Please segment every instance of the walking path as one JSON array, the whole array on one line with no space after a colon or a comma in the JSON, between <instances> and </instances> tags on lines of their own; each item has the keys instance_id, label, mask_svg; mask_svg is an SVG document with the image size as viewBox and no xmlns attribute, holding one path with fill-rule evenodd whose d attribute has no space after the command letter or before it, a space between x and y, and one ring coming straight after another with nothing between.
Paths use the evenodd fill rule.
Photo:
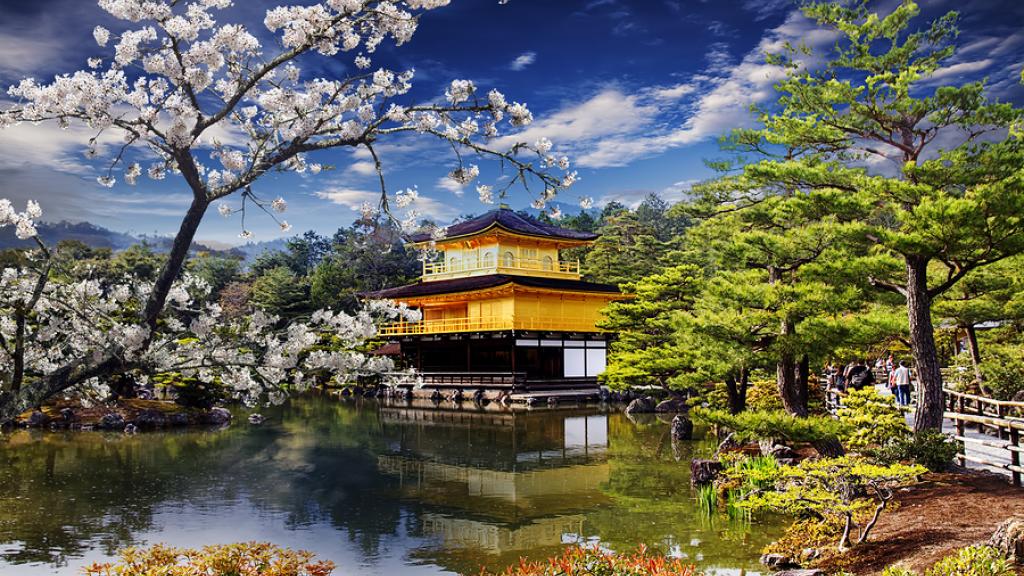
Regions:
<instances>
[{"instance_id":1,"label":"walking path","mask_svg":"<svg viewBox=\"0 0 1024 576\"><path fill-rule=\"evenodd\" d=\"M965 446L966 454L972 456L1007 465L1011 463L1008 451L975 443L967 442ZM1003 468L967 461L966 466L971 469L982 470L993 472L1009 477L1011 472ZM997 442L1000 440L994 436L980 432L975 429L968 428L963 435L968 438L990 442ZM956 429L954 421L944 418L942 431L952 436L956 436ZM914 427L916 413L912 409L905 413L908 426ZM879 384L875 388L882 396L892 396L891 392L887 386Z\"/></svg>"}]
</instances>

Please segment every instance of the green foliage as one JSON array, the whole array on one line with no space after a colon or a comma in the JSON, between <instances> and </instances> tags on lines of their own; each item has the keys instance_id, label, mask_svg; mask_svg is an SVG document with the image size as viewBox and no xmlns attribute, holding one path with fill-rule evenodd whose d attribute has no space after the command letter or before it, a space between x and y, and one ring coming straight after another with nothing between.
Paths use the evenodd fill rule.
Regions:
<instances>
[{"instance_id":1,"label":"green foliage","mask_svg":"<svg viewBox=\"0 0 1024 576\"><path fill-rule=\"evenodd\" d=\"M269 270L253 282L251 294L251 299L254 304L269 313L286 318L293 318L309 312L308 282L303 278L294 275L290 269L282 266Z\"/></svg>"},{"instance_id":2,"label":"green foliage","mask_svg":"<svg viewBox=\"0 0 1024 576\"><path fill-rule=\"evenodd\" d=\"M882 576L917 576L917 574L911 570L906 568L893 566L887 568L882 572Z\"/></svg>"},{"instance_id":3,"label":"green foliage","mask_svg":"<svg viewBox=\"0 0 1024 576\"><path fill-rule=\"evenodd\" d=\"M810 70L798 62L808 56L804 48L788 44L768 61L784 66L789 73L775 86L781 95L776 106L763 110L760 129L735 131L729 143L738 156L753 154L756 159L702 189L708 202L733 214L766 214L766 222L772 222L770 210L795 210L795 206L832 205L841 209L820 214L809 213L784 227L797 235L774 233L774 228L751 226L753 247L770 256L761 262L785 271L776 283L795 290L804 281L801 262L820 263L816 245L827 255L839 229L849 233L840 245L848 255L840 259L847 274L856 274L850 288L871 286L910 295L905 302L929 301L949 292L965 275L1024 251L1024 189L1020 185L1024 155L1024 141L1011 131L1021 123L1022 110L989 97L984 82L934 88L935 75L954 54L957 14L949 13L920 28L912 21L921 13L916 1L905 0L886 14L871 12L867 2L802 2L803 13L839 36L824 64ZM938 365L929 307L907 308L917 331L914 352L927 402L922 405L919 421L933 427L941 422L941 377L929 367ZM800 335L808 330L799 326L803 295L796 291L780 309L792 320L798 336L781 338L780 351L812 349ZM806 278L824 284L817 291L840 302L833 278ZM874 169L875 160L898 169L896 173ZM814 235L800 236L824 224L818 244ZM813 249L802 259L793 257L801 247ZM835 331L820 331L821 337L843 334L841 325ZM736 282L741 289L758 284ZM834 225L827 224L832 215L839 215Z\"/></svg>"},{"instance_id":4,"label":"green foliage","mask_svg":"<svg viewBox=\"0 0 1024 576\"><path fill-rule=\"evenodd\" d=\"M869 387L857 390L851 390L843 399L843 406L838 412L838 419L845 425L848 432L842 438L849 447L859 449L882 445L894 440L902 439L910 435L910 431L902 411L896 404L893 397L880 395L875 388Z\"/></svg>"},{"instance_id":5,"label":"green foliage","mask_svg":"<svg viewBox=\"0 0 1024 576\"><path fill-rule=\"evenodd\" d=\"M986 348L981 364L981 370L985 377L985 387L994 398L1001 400L1011 400L1024 389L1024 340L1001 343L994 343Z\"/></svg>"},{"instance_id":6,"label":"green foliage","mask_svg":"<svg viewBox=\"0 0 1024 576\"><path fill-rule=\"evenodd\" d=\"M602 222L598 231L601 235L586 255L583 268L587 278L597 282L616 284L634 282L658 272L667 261L676 237L688 224L686 219L669 213L667 204L659 197L652 194L634 211L624 208L617 210L606 210L602 215Z\"/></svg>"},{"instance_id":7,"label":"green foliage","mask_svg":"<svg viewBox=\"0 0 1024 576\"><path fill-rule=\"evenodd\" d=\"M870 456L881 464L892 464L900 462L909 463L917 463L932 471L939 472L946 470L952 462L958 451L956 443L951 440L949 436L938 431L929 430L893 438L878 448L870 451Z\"/></svg>"},{"instance_id":8,"label":"green foliage","mask_svg":"<svg viewBox=\"0 0 1024 576\"><path fill-rule=\"evenodd\" d=\"M817 518L802 518L798 519L788 527L782 537L765 547L762 552L766 554L781 554L787 557L797 559L809 548L819 550L824 550L833 545L840 536L844 526L840 518L833 517L823 519Z\"/></svg>"},{"instance_id":9,"label":"green foliage","mask_svg":"<svg viewBox=\"0 0 1024 576\"><path fill-rule=\"evenodd\" d=\"M732 431L738 441L748 441L764 439L778 439L790 442L815 442L842 437L847 430L847 426L831 417L819 416L797 417L781 411L769 412L744 412L737 414L700 408L694 408L690 413L697 420L723 427Z\"/></svg>"},{"instance_id":10,"label":"green foliage","mask_svg":"<svg viewBox=\"0 0 1024 576\"><path fill-rule=\"evenodd\" d=\"M759 379L752 382L748 391L747 402L748 409L763 412L783 410L783 405L778 393L777 384L775 380L769 380Z\"/></svg>"},{"instance_id":11,"label":"green foliage","mask_svg":"<svg viewBox=\"0 0 1024 576\"><path fill-rule=\"evenodd\" d=\"M857 544L867 540L875 518L886 506L896 488L912 484L925 471L924 467L895 464L886 466L870 463L862 458L841 457L802 461L798 466L780 466L774 490L755 492L749 495L742 505L754 510L768 510L841 522L845 526L837 546L841 551L850 547L852 531L856 524L855 518L863 516L874 507L873 519L861 525Z\"/></svg>"},{"instance_id":12,"label":"green foliage","mask_svg":"<svg viewBox=\"0 0 1024 576\"><path fill-rule=\"evenodd\" d=\"M986 546L971 546L960 550L954 554L942 559L926 572L924 576L1014 576L1016 571L1008 560L1001 556L997 549Z\"/></svg>"},{"instance_id":13,"label":"green foliage","mask_svg":"<svg viewBox=\"0 0 1024 576\"><path fill-rule=\"evenodd\" d=\"M214 300L218 299L221 292L229 283L237 280L241 272L241 263L240 258L215 256L204 252L188 261L186 267L187 271L208 283L211 289L210 299Z\"/></svg>"},{"instance_id":14,"label":"green foliage","mask_svg":"<svg viewBox=\"0 0 1024 576\"><path fill-rule=\"evenodd\" d=\"M209 408L224 400L227 396L221 386L216 383L205 383L195 377L189 377L177 372L169 372L152 375L151 380L158 386L170 388L174 395L176 404L190 408Z\"/></svg>"},{"instance_id":15,"label":"green foliage","mask_svg":"<svg viewBox=\"0 0 1024 576\"><path fill-rule=\"evenodd\" d=\"M667 268L660 273L646 277L636 283L624 285L624 289L636 295L634 299L610 304L606 309L602 326L617 333L618 337L612 344L606 370L602 376L602 382L615 389L655 384L663 386L681 387L684 378L698 371L697 360L682 343L680 329L681 313L691 306L700 282L700 272L696 267L684 265Z\"/></svg>"}]
</instances>

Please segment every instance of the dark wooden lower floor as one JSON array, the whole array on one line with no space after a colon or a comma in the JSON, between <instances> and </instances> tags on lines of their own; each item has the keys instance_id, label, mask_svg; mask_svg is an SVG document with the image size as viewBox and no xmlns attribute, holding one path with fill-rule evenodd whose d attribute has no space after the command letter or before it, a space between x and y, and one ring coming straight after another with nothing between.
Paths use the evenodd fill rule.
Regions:
<instances>
[{"instance_id":1,"label":"dark wooden lower floor","mask_svg":"<svg viewBox=\"0 0 1024 576\"><path fill-rule=\"evenodd\" d=\"M597 388L597 375L605 368L607 340L604 334L525 333L495 332L490 333L411 337L399 341L399 353L405 367L414 368L421 376L424 387L473 389L506 389L525 390Z\"/></svg>"}]
</instances>

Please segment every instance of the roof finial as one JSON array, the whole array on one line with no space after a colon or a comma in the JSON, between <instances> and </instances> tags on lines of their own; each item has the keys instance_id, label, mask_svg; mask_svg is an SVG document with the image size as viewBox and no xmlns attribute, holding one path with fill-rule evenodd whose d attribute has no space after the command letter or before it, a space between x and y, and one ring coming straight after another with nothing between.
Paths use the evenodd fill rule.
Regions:
<instances>
[{"instance_id":1,"label":"roof finial","mask_svg":"<svg viewBox=\"0 0 1024 576\"><path fill-rule=\"evenodd\" d=\"M499 205L499 209L511 209L511 207L506 203L500 203Z\"/></svg>"}]
</instances>

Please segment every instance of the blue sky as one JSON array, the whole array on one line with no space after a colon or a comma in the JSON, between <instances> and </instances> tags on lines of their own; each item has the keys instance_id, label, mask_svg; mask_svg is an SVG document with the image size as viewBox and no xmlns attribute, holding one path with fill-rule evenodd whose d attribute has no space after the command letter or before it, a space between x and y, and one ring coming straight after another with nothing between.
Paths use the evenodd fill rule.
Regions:
<instances>
[{"instance_id":1,"label":"blue sky","mask_svg":"<svg viewBox=\"0 0 1024 576\"><path fill-rule=\"evenodd\" d=\"M454 0L450 6L426 14L414 39L398 49L386 45L375 58L375 64L395 69L416 68L414 99L429 100L438 97L452 78L472 79L481 89L499 88L511 99L528 103L537 120L521 137L530 143L543 134L571 158L583 179L560 200L572 203L582 196L634 204L651 191L675 201L692 182L709 176L702 160L717 156L717 138L731 128L750 124L749 105L771 101L777 72L763 63L763 53L789 40L827 48L834 39L801 17L787 0L512 0ZM49 220L85 220L123 232L172 234L190 197L186 189L172 178L159 184L142 178L137 187L102 188L94 182L102 163L93 164L81 155L88 132L43 126L23 126L0 133L0 195L21 204L25 198L38 198ZM103 55L90 36L94 24L117 27L91 0L0 0L0 84L7 86L28 75L41 79L83 68L86 57ZM920 0L926 17L961 9L961 50L939 74L944 83L988 77L993 96L1024 102L1024 90L1016 83L1024 63L1024 2L1017 0ZM366 156L346 150L326 153L315 160L337 167L321 174L274 176L262 180L254 190L265 197L285 196L291 205L286 216L298 231L312 229L327 233L354 220L354 208L377 193ZM470 187L462 194L443 177L455 165L450 150L423 139L404 139L381 146L390 189L417 186L423 199L418 209L442 223L460 214L486 211ZM223 219L211 210L198 235L199 239L238 244L239 221ZM257 31L264 11L282 0L239 0L220 19L248 23ZM259 241L282 236L271 219L255 216L247 223ZM322 74L345 74L351 53L309 64ZM498 177L495 166L479 161L484 182ZM507 201L515 208L526 207L530 197L518 192ZM883 0L872 4L884 13L896 0Z\"/></svg>"}]
</instances>

